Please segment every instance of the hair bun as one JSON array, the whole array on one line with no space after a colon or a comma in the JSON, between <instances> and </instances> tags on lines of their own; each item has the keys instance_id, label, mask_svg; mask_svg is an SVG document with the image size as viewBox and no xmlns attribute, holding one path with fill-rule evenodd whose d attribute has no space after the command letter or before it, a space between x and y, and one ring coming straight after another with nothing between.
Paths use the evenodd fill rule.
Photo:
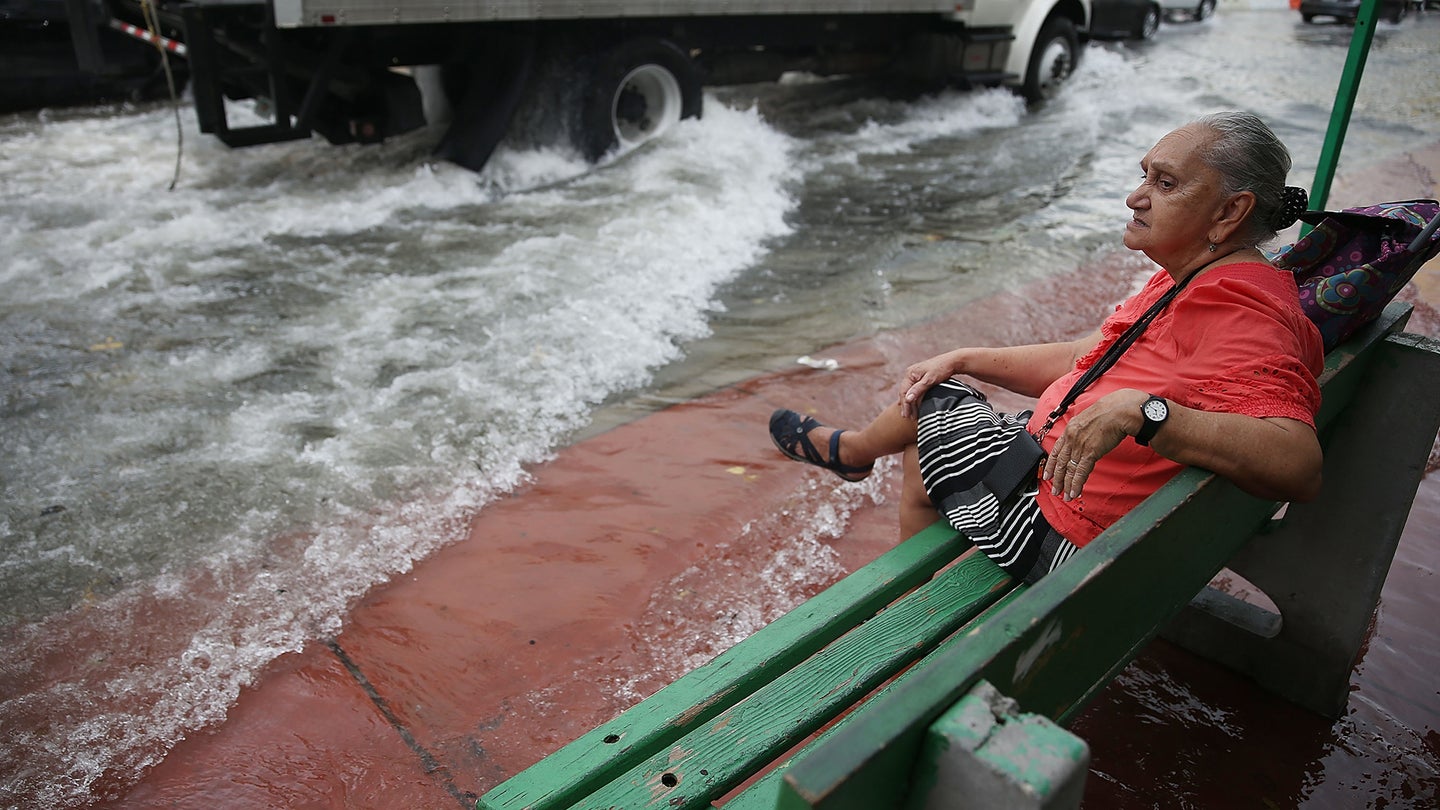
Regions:
<instances>
[{"instance_id":1,"label":"hair bun","mask_svg":"<svg viewBox=\"0 0 1440 810\"><path fill-rule=\"evenodd\" d=\"M1294 186L1285 186L1282 192L1281 204L1275 215L1272 223L1277 231L1290 227L1298 220L1299 216L1307 210L1308 204L1308 195L1305 189Z\"/></svg>"}]
</instances>

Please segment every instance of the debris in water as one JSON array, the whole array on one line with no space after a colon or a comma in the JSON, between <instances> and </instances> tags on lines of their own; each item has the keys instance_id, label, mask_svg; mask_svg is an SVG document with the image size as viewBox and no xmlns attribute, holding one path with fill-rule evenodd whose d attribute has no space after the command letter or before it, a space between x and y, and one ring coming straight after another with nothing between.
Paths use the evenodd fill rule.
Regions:
<instances>
[{"instance_id":1,"label":"debris in water","mask_svg":"<svg viewBox=\"0 0 1440 810\"><path fill-rule=\"evenodd\" d=\"M797 363L816 369L834 370L839 368L839 362L832 358L814 358L807 355L798 358Z\"/></svg>"}]
</instances>

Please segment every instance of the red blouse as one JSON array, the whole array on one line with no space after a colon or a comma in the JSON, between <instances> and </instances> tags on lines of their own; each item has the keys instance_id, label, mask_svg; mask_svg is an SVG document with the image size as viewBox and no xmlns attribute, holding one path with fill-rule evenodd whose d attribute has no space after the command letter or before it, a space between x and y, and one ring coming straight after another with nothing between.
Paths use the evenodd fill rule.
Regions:
<instances>
[{"instance_id":1,"label":"red blouse","mask_svg":"<svg viewBox=\"0 0 1440 810\"><path fill-rule=\"evenodd\" d=\"M1262 263L1240 263L1216 267L1196 277L1107 372L1079 397L1044 440L1049 452L1069 420L1109 392L1125 388L1143 390L1189 408L1259 417L1286 417L1313 425L1321 401L1317 379L1325 360L1319 331L1299 308L1297 287L1291 275ZM1051 526L1076 545L1083 546L1178 473L1182 466L1127 438L1097 462L1079 498L1066 502L1042 483L1038 503ZM1113 341L1174 283L1163 269L1101 324L1101 342L1072 371L1049 386L1039 400L1028 428L1037 431L1083 371L1095 363Z\"/></svg>"}]
</instances>

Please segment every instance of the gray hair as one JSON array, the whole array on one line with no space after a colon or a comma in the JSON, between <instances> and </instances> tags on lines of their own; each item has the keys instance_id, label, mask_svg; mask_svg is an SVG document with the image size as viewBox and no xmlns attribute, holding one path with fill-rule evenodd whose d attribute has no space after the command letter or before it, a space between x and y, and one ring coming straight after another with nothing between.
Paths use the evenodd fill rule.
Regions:
<instances>
[{"instance_id":1,"label":"gray hair","mask_svg":"<svg viewBox=\"0 0 1440 810\"><path fill-rule=\"evenodd\" d=\"M1200 158L1220 174L1227 195L1248 191L1255 195L1256 205L1238 237L1248 246L1253 247L1275 238L1278 231L1290 226L1306 208L1305 190L1295 187L1287 187L1285 182L1292 164L1288 150L1270 128L1256 115L1239 111L1226 111L1200 116L1191 123L1209 128L1217 135Z\"/></svg>"}]
</instances>

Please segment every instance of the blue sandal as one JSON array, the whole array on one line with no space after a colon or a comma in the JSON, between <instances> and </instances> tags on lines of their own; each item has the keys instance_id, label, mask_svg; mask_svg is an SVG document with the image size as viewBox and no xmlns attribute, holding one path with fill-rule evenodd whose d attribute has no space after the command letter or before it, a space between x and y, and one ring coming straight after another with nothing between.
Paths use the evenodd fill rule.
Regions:
<instances>
[{"instance_id":1,"label":"blue sandal","mask_svg":"<svg viewBox=\"0 0 1440 810\"><path fill-rule=\"evenodd\" d=\"M813 418L806 417L787 409L778 409L772 415L770 422L770 435L777 448L788 458L823 468L834 473L845 481L857 482L866 478L873 470L873 463L862 467L845 465L839 462L839 439L844 430L836 430L830 438L828 458L822 457L814 444L808 438L809 432L824 425Z\"/></svg>"}]
</instances>

